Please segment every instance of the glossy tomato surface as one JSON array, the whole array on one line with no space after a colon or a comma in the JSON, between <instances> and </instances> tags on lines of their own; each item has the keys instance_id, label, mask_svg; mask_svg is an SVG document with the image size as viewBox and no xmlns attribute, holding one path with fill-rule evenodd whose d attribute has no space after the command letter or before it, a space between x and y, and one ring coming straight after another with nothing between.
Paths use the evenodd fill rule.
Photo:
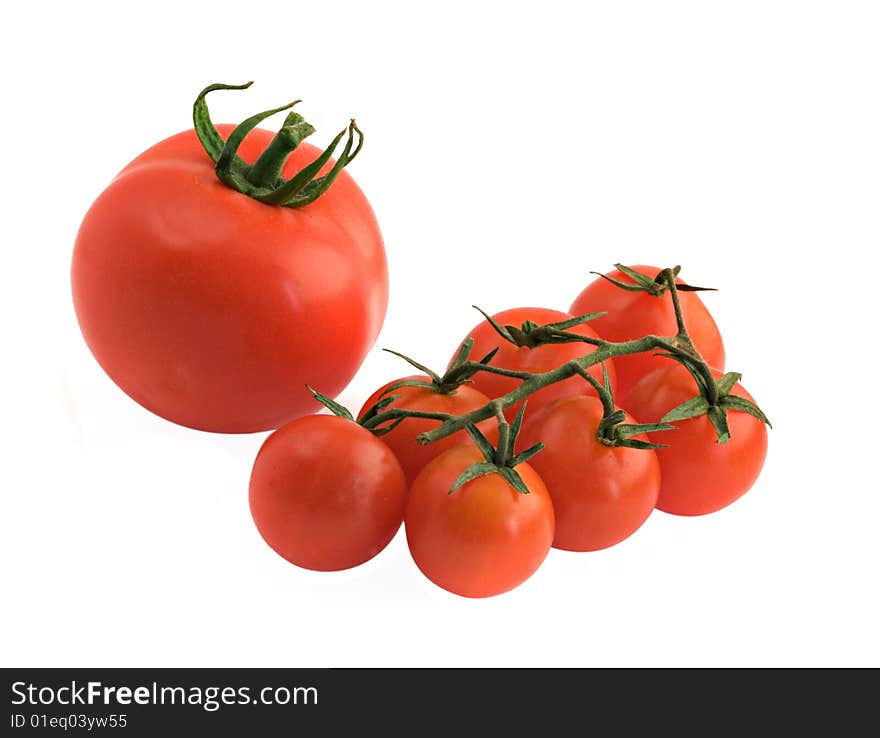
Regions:
<instances>
[{"instance_id":1,"label":"glossy tomato surface","mask_svg":"<svg viewBox=\"0 0 880 738\"><path fill-rule=\"evenodd\" d=\"M638 339L646 335L674 336L678 330L671 298L667 292L657 297L643 291L634 292L626 290L598 276L576 298L569 310L575 315L603 311L605 315L589 323L603 339L616 342ZM714 319L696 292L680 292L679 297L685 324L695 345L709 365L723 369L725 358L723 341ZM654 369L665 365L670 360L655 356L655 351L613 358L616 371L618 392L622 396L642 377ZM636 265L633 270L655 277L661 270L654 266ZM632 284L634 280L615 269L607 276L622 282Z\"/></svg>"},{"instance_id":2,"label":"glossy tomato surface","mask_svg":"<svg viewBox=\"0 0 880 738\"><path fill-rule=\"evenodd\" d=\"M352 421L329 415L314 415L295 420L270 435L261 448L253 466L249 493L252 516L261 535L273 550L292 563L308 569L327 571L346 569L367 561L385 548L401 525L406 497L406 485L402 469L391 451L372 434Z\"/></svg>"},{"instance_id":3,"label":"glossy tomato surface","mask_svg":"<svg viewBox=\"0 0 880 738\"><path fill-rule=\"evenodd\" d=\"M397 388L390 392L386 391L388 387L399 381L410 379L430 382L430 378L422 375L412 375L388 383L371 395L363 405L359 417L386 395L397 398L384 409L400 408L414 411L460 415L476 410L489 402L488 398L473 386L465 384L445 394L431 389L411 386ZM472 444L470 437L464 430L427 445L420 445L416 439L420 433L432 430L442 423L439 419L408 418L380 438L388 445L400 462L409 484L413 481L422 468L431 460L454 446ZM497 436L497 422L493 419L479 423L480 429L493 441Z\"/></svg>"},{"instance_id":4,"label":"glossy tomato surface","mask_svg":"<svg viewBox=\"0 0 880 738\"><path fill-rule=\"evenodd\" d=\"M475 462L485 460L476 446L461 446L452 449L431 461L418 476L411 488L405 514L405 528L410 551L420 570L437 585L458 595L477 598L497 595L518 586L534 573L545 558L553 542L554 522L552 503L544 483L526 462L515 467L531 493L522 495L498 474L489 474L470 481L450 494L451 487L462 471Z\"/></svg>"},{"instance_id":5,"label":"glossy tomato surface","mask_svg":"<svg viewBox=\"0 0 880 738\"><path fill-rule=\"evenodd\" d=\"M517 346L503 339L487 320L482 320L467 335L475 341L470 355L479 359L497 347L498 352L489 363L498 367L537 374L552 370L571 360L587 355L595 350L595 346L583 343L546 344L532 348ZM595 395L595 390L586 380L578 375L543 388L527 398L527 416L553 401L562 397L582 395ZM505 310L491 316L498 324L519 326L527 320L540 325L572 319L572 314L545 308L524 307ZM517 388L522 382L518 379L482 371L473 376L473 385L493 400ZM598 337L591 324L581 324L567 330L571 332L593 338ZM589 368L589 373L602 382L602 367L598 364ZM607 367L612 388L616 388L615 369L609 362ZM519 408L519 404L506 409L505 414L512 422Z\"/></svg>"},{"instance_id":6,"label":"glossy tomato surface","mask_svg":"<svg viewBox=\"0 0 880 738\"><path fill-rule=\"evenodd\" d=\"M82 222L72 257L72 289L77 318L89 349L114 382L141 405L168 420L197 429L221 432L250 432L273 429L318 407L305 385L314 384L331 396L342 390L354 375L379 332L385 315L388 291L387 264L381 235L371 207L353 179L344 170L322 198L300 209L264 205L222 184L214 174L212 163L191 130L162 141L129 164L95 201ZM252 162L274 135L256 128L240 147L243 158ZM283 174L289 177L321 152L303 142L289 158ZM225 138L233 127L223 124L217 128Z\"/></svg>"},{"instance_id":7,"label":"glossy tomato surface","mask_svg":"<svg viewBox=\"0 0 880 738\"><path fill-rule=\"evenodd\" d=\"M653 435L653 441L669 445L656 451L661 467L661 485L657 507L666 512L681 515L702 515L720 510L738 499L749 490L757 479L765 461L768 443L766 425L746 412L729 411L727 415L731 439L719 445L714 427L705 415L675 422L677 429ZM695 382L687 371L677 363L648 373L621 401L621 405L644 422L656 422L668 412L697 394ZM751 395L738 383L731 394L753 401ZM722 372L714 371L717 379Z\"/></svg>"},{"instance_id":8,"label":"glossy tomato surface","mask_svg":"<svg viewBox=\"0 0 880 738\"><path fill-rule=\"evenodd\" d=\"M593 397L573 397L560 400L545 407L524 425L519 444L523 449L543 441L544 449L529 461L545 483L552 498L556 523L553 547L573 551L594 551L612 546L627 538L643 524L655 507L660 489L660 465L655 451L602 444L596 435L604 413L600 399ZM623 422L636 423L631 415Z\"/></svg>"}]
</instances>

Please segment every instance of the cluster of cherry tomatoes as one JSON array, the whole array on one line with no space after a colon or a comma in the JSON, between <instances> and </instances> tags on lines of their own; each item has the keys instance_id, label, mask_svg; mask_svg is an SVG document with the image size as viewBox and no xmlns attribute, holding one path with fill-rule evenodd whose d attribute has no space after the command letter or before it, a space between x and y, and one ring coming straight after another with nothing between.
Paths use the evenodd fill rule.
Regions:
<instances>
[{"instance_id":1,"label":"cluster of cherry tomatoes","mask_svg":"<svg viewBox=\"0 0 880 738\"><path fill-rule=\"evenodd\" d=\"M173 422L210 432L239 433L274 430L257 454L250 483L250 506L259 531L272 548L297 566L333 571L362 564L383 549L403 524L415 563L432 581L455 593L478 598L514 588L534 572L552 547L588 552L616 544L637 530L655 507L674 514L703 515L733 502L755 482L766 452L765 419L732 373L723 374L724 350L716 324L692 288L672 289L675 271L622 267L587 286L568 310L519 308L488 316L466 336L442 376L414 362L421 373L389 382L368 399L357 418L328 398L306 390L309 382L333 397L349 383L379 333L387 307L388 275L385 249L374 212L345 168L361 150L363 135L353 120L323 151L302 141L315 130L289 104L250 116L237 126L212 124L205 97L216 90L244 90L247 85L210 84L195 98L192 128L156 143L123 168L91 206L80 227L73 254L71 286L79 325L93 355L117 385L145 408ZM683 324L693 365L678 363L647 350L578 360L601 347L653 336L682 337ZM581 369L531 387L536 391L497 402L521 384L564 365ZM436 428L491 404L494 411L440 439ZM287 115L277 134L256 127L263 119L283 110ZM306 415L317 408L319 398L336 414Z\"/></svg>"},{"instance_id":2,"label":"cluster of cherry tomatoes","mask_svg":"<svg viewBox=\"0 0 880 738\"><path fill-rule=\"evenodd\" d=\"M404 523L409 550L421 571L439 586L462 596L487 597L513 589L536 571L552 547L572 551L595 551L617 544L638 530L655 508L678 515L699 515L722 509L748 491L760 473L768 445L765 425L757 415L734 410L728 413L729 439L720 444L716 429L705 414L680 420L665 430L633 436L634 443L617 443L602 430L609 413L594 384L577 375L541 388L522 403L507 408L506 460L499 464L499 422L491 417L470 433L459 432L423 446L416 437L439 426L443 417L466 415L517 388L526 374L544 373L596 350L595 343L539 343L528 338L537 327L568 322L576 315L601 312L600 318L568 327L568 332L619 343L648 335L675 336L678 327L670 296L626 287L635 284L628 268L594 280L574 301L568 313L544 308L515 308L488 317L467 334L465 345L473 356L491 355L490 364L510 371L508 375L477 371L458 384L428 370L388 382L365 401L357 419L331 402L335 415L314 415L295 420L270 435L256 457L250 484L250 506L260 534L275 551L296 565L317 570L339 570L359 565L381 552ZM698 386L684 366L652 351L618 357L589 367L589 372L610 391L619 409L617 421L638 429L640 424L656 424L671 410L694 398ZM680 310L692 341L719 380L723 377L724 349L718 328L699 296L691 292L679 292ZM414 414L383 426L369 427L377 408L382 412L397 408ZM742 386L723 387L731 395L752 401ZM651 278L661 270L639 265L634 270ZM545 448L519 461L516 449ZM460 348L449 365L453 369L463 356Z\"/></svg>"}]
</instances>

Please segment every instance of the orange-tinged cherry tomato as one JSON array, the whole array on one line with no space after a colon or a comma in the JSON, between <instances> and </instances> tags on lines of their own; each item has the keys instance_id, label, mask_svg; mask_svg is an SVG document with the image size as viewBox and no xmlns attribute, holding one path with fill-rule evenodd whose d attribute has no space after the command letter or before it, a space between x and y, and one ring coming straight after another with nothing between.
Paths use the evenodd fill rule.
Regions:
<instances>
[{"instance_id":1,"label":"orange-tinged cherry tomato","mask_svg":"<svg viewBox=\"0 0 880 738\"><path fill-rule=\"evenodd\" d=\"M573 551L593 551L613 546L628 537L643 524L655 507L660 487L660 466L654 450L605 445L597 439L597 431L603 416L603 408L598 398L581 396L562 399L543 408L525 423L518 445L526 448L538 442L544 442L544 449L529 461L545 483L552 498L556 523L553 547ZM627 414L626 423L638 422Z\"/></svg>"},{"instance_id":2,"label":"orange-tinged cherry tomato","mask_svg":"<svg viewBox=\"0 0 880 738\"><path fill-rule=\"evenodd\" d=\"M657 297L643 291L628 291L598 276L576 298L569 310L575 315L602 311L606 314L591 321L590 326L604 339L616 342L637 339L649 334L671 336L678 332L672 300L667 291ZM724 369L725 354L721 336L713 318L699 296L693 292L678 292L684 321L693 342L709 365ZM653 352L644 352L637 354L615 357L612 361L616 370L618 396L622 397L639 379L654 369L665 365L670 360L655 356ZM633 285L635 280L615 269L606 276ZM653 277L661 271L658 267L637 265L634 270Z\"/></svg>"},{"instance_id":3,"label":"orange-tinged cherry tomato","mask_svg":"<svg viewBox=\"0 0 880 738\"><path fill-rule=\"evenodd\" d=\"M254 463L250 483L250 506L253 518L262 538L281 556L300 567L323 571L341 570L361 564L375 556L391 541L402 522L407 489L403 471L391 450L369 431L349 420L329 415L313 415L298 419L273 432L263 444Z\"/></svg>"},{"instance_id":4,"label":"orange-tinged cherry tomato","mask_svg":"<svg viewBox=\"0 0 880 738\"><path fill-rule=\"evenodd\" d=\"M372 394L364 404L358 417L363 417L364 413L383 397L392 396L397 398L384 409L401 408L414 411L460 415L465 414L481 407L489 402L489 398L469 384L464 384L446 393L422 387L405 386L386 392L392 384L406 380L419 380L430 383L431 378L421 375L411 375L388 383ZM439 419L408 418L381 437L398 459L410 484L429 461L454 446L472 444L470 437L463 431L454 434L428 445L420 445L416 439L419 434L433 429L442 423ZM497 424L494 418L479 424L480 429L492 440L497 437Z\"/></svg>"},{"instance_id":5,"label":"orange-tinged cherry tomato","mask_svg":"<svg viewBox=\"0 0 880 738\"><path fill-rule=\"evenodd\" d=\"M533 574L546 557L553 541L554 517L551 499L544 484L529 463L519 464L516 469L530 493L525 495L517 491L500 474L492 473L471 480L450 494L454 482L467 467L484 459L477 446L454 447L427 464L412 484L405 514L405 528L410 551L420 570L437 585L458 595L477 598L497 595L516 587Z\"/></svg>"},{"instance_id":6,"label":"orange-tinged cherry tomato","mask_svg":"<svg viewBox=\"0 0 880 738\"><path fill-rule=\"evenodd\" d=\"M539 345L533 348L515 345L502 338L488 321L484 320L471 330L468 336L474 339L472 355L478 357L484 356L497 346L499 352L491 359L490 364L501 368L538 374L552 370L572 359L579 358L595 351L595 346L581 342ZM579 375L541 389L528 397L526 417L555 400L568 396L595 395L595 389ZM545 308L525 307L505 310L491 316L498 324L519 326L526 321L542 325L571 319L575 315ZM481 371L473 376L473 385L493 400L517 388L522 383L519 379ZM597 334L590 324L585 323L566 329L573 333L597 339ZM589 368L588 372L598 380L602 381L602 367L598 364ZM513 420L519 408L519 404L504 410L509 421ZM609 362L607 368L613 389L617 388L614 369Z\"/></svg>"},{"instance_id":7,"label":"orange-tinged cherry tomato","mask_svg":"<svg viewBox=\"0 0 880 738\"><path fill-rule=\"evenodd\" d=\"M726 443L717 443L717 433L706 415L673 422L677 429L653 435L652 441L669 445L656 451L661 467L661 485L657 507L665 512L681 515L701 515L720 510L738 499L750 489L758 477L766 456L768 442L766 426L761 420L745 412L731 410L727 412L730 437ZM653 371L640 380L621 401L621 405L644 422L656 422L668 412L696 395L696 384L686 369L667 359L671 365ZM752 401L751 395L738 383L731 393ZM717 379L722 372L713 370Z\"/></svg>"}]
</instances>

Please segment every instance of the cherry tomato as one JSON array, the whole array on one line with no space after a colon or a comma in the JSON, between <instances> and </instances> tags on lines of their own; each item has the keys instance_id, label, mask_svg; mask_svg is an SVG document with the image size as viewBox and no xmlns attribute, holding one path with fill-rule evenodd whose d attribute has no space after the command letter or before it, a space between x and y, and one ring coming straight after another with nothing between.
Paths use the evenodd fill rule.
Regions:
<instances>
[{"instance_id":1,"label":"cherry tomato","mask_svg":"<svg viewBox=\"0 0 880 738\"><path fill-rule=\"evenodd\" d=\"M130 163L97 198L82 222L73 253L72 288L77 317L86 342L100 365L119 387L144 407L171 421L201 430L240 433L273 429L318 407L304 385L318 382L333 396L349 383L375 340L385 316L388 288L386 256L378 225L367 200L347 171L342 171L327 192L314 202L298 209L264 204L221 183L195 132L191 129L160 142ZM252 163L274 136L269 130L253 129L238 152ZM302 142L289 157L282 174L290 177L322 152ZM222 124L216 127L225 138L234 127Z\"/></svg>"},{"instance_id":2,"label":"cherry tomato","mask_svg":"<svg viewBox=\"0 0 880 738\"><path fill-rule=\"evenodd\" d=\"M612 546L627 538L641 526L655 507L660 489L660 466L654 450L605 445L598 440L597 433L603 414L602 404L596 397L567 397L546 406L525 423L519 443L525 448L539 442L544 442L544 449L529 461L545 483L552 498L556 523L553 547L571 551L594 551ZM627 414L626 423L638 422Z\"/></svg>"},{"instance_id":3,"label":"cherry tomato","mask_svg":"<svg viewBox=\"0 0 880 738\"><path fill-rule=\"evenodd\" d=\"M536 374L552 370L572 359L578 358L593 352L596 347L589 344L578 342L540 345L533 348L514 345L500 336L488 321L484 320L473 328L468 335L474 340L472 355L482 357L497 347L499 351L490 362L493 366ZM582 377L576 376L541 389L528 397L526 418L558 398L581 395L595 395L595 389ZM574 315L550 309L525 307L505 310L491 316L498 324L519 326L527 321L542 325L571 319ZM492 399L499 397L517 388L522 382L518 379L482 371L473 376L473 386ZM585 323L569 328L569 332L593 338L599 337L591 326ZM588 372L598 380L602 382L602 366L598 364L589 368ZM509 421L514 418L521 403L505 409L505 414ZM612 389L616 387L614 368L606 362Z\"/></svg>"},{"instance_id":4,"label":"cherry tomato","mask_svg":"<svg viewBox=\"0 0 880 738\"><path fill-rule=\"evenodd\" d=\"M700 515L720 510L739 498L752 487L762 468L767 450L767 432L764 423L748 413L730 410L727 414L731 438L725 443L717 443L717 433L706 415L673 422L677 429L657 434L651 440L669 445L656 451L661 467L661 485L657 507L665 512L681 515ZM654 422L697 394L696 384L686 369L667 359L670 365L653 371L639 381L621 401L621 405L644 422ZM752 401L751 395L738 383L730 393ZM722 372L713 370L717 379Z\"/></svg>"},{"instance_id":5,"label":"cherry tomato","mask_svg":"<svg viewBox=\"0 0 880 738\"><path fill-rule=\"evenodd\" d=\"M263 444L254 463L250 483L250 506L253 518L262 537L280 556L301 567L323 571L347 569L367 561L385 548L401 525L407 492L404 474L392 452L374 435L352 421L329 415L312 415L293 421L271 434Z\"/></svg>"},{"instance_id":6,"label":"cherry tomato","mask_svg":"<svg viewBox=\"0 0 880 738\"><path fill-rule=\"evenodd\" d=\"M498 473L488 474L469 481L450 494L450 490L462 471L475 462L483 462L484 458L476 446L459 446L443 453L425 466L412 485L405 513L405 528L410 551L420 570L437 585L456 594L474 598L494 596L514 588L531 576L545 558L553 542L554 520L552 503L546 488L537 473L526 462L515 467L530 493L521 495Z\"/></svg>"},{"instance_id":7,"label":"cherry tomato","mask_svg":"<svg viewBox=\"0 0 880 738\"><path fill-rule=\"evenodd\" d=\"M434 389L408 386L386 391L392 384L406 380L420 380L430 384L431 380L428 376L412 375L388 383L373 393L364 404L358 417L362 418L365 412L383 397L392 396L397 398L384 409L401 408L415 411L461 415L481 407L489 402L489 398L469 384L464 384L448 392L441 392ZM419 434L436 428L442 421L422 418L408 418L381 437L398 459L410 484L429 461L454 446L472 444L470 437L462 431L427 445L420 445L416 439ZM494 418L479 424L480 429L492 440L497 436L497 424Z\"/></svg>"},{"instance_id":8,"label":"cherry tomato","mask_svg":"<svg viewBox=\"0 0 880 738\"><path fill-rule=\"evenodd\" d=\"M667 292L657 297L643 291L628 291L602 278L597 278L586 287L575 300L570 309L574 315L603 311L605 315L589 323L603 339L616 342L637 339L649 334L672 336L678 332L671 296ZM708 364L723 369L725 356L722 339L714 320L698 295L693 292L680 292L679 297L685 324L694 343ZM664 366L668 359L655 356L652 351L616 358L612 360L616 370L618 395L622 397L638 380L652 370ZM633 285L635 280L615 269L606 276ZM662 270L656 267L640 265L631 268L646 275L654 276Z\"/></svg>"}]
</instances>

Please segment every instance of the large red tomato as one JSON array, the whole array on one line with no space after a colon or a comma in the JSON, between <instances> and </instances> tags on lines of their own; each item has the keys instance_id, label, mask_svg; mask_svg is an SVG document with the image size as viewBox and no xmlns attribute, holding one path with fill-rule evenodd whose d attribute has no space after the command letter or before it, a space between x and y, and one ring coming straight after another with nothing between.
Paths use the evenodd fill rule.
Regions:
<instances>
[{"instance_id":1,"label":"large red tomato","mask_svg":"<svg viewBox=\"0 0 880 738\"><path fill-rule=\"evenodd\" d=\"M651 440L669 445L656 451L661 467L661 485L657 507L666 512L681 515L700 515L716 511L732 503L750 489L758 477L766 457L768 441L765 423L752 415L738 410L727 410L730 438L724 443L718 443L716 430L706 415L680 420L671 421L677 428L657 435ZM669 365L653 371L640 380L621 401L620 405L644 422L657 422L668 412L697 395L696 384L685 368L667 359ZM752 401L751 395L737 383L730 394ZM717 379L722 372L714 371Z\"/></svg>"},{"instance_id":2,"label":"large red tomato","mask_svg":"<svg viewBox=\"0 0 880 738\"><path fill-rule=\"evenodd\" d=\"M295 420L279 429L266 439L255 460L250 481L250 505L253 518L262 537L282 557L301 567L325 571L344 569L361 564L379 553L392 539L402 522L407 490L403 472L391 451L373 434L350 420L328 415L314 415Z\"/></svg>"},{"instance_id":3,"label":"large red tomato","mask_svg":"<svg viewBox=\"0 0 880 738\"><path fill-rule=\"evenodd\" d=\"M343 170L322 197L298 209L266 204L221 183L194 130L188 130L162 141L133 160L100 195L85 216L76 239L72 264L72 292L80 328L92 353L113 381L137 402L162 417L193 428L221 432L251 432L273 429L318 407L305 385L311 381L333 396L347 385L375 340L384 319L388 293L387 263L381 234L370 205L353 179ZM268 130L254 129L239 148L240 157L252 163L274 137ZM283 166L283 177L290 177L321 154L319 149L301 142ZM222 137L228 137L233 125L217 126Z\"/></svg>"},{"instance_id":4,"label":"large red tomato","mask_svg":"<svg viewBox=\"0 0 880 738\"><path fill-rule=\"evenodd\" d=\"M644 291L629 291L598 276L580 294L571 305L570 311L574 314L601 312L607 313L589 323L602 338L616 342L637 339L649 334L672 336L678 332L671 296L666 291L656 296ZM693 342L707 363L720 369L724 368L725 354L721 336L713 318L698 295L693 292L678 292L685 324ZM618 391L621 397L637 381L653 369L664 365L670 360L655 356L656 351L617 357L612 360L616 370ZM652 278L662 271L656 267L640 265L631 268ZM627 284L635 284L634 280L617 269L605 275Z\"/></svg>"},{"instance_id":5,"label":"large red tomato","mask_svg":"<svg viewBox=\"0 0 880 738\"><path fill-rule=\"evenodd\" d=\"M525 462L515 467L530 494L519 493L501 474L493 473L478 477L449 493L460 474L472 464L485 461L476 445L457 447L445 452L426 465L411 487L405 511L405 527L409 547L415 562L423 573L437 585L456 594L469 597L487 597L503 593L519 585L533 574L546 557L553 541L554 521L552 502L544 484L536 472Z\"/></svg>"},{"instance_id":6,"label":"large red tomato","mask_svg":"<svg viewBox=\"0 0 880 738\"><path fill-rule=\"evenodd\" d=\"M532 347L514 345L499 335L489 321L484 320L473 328L467 336L474 340L473 356L484 356L497 347L498 351L489 363L500 368L539 374L555 369L570 360L584 356L596 350L595 346L581 342L545 344ZM595 390L586 380L579 376L573 377L544 387L528 397L527 417L553 401L564 397L580 395L595 395ZM501 326L510 325L519 327L528 320L539 326L571 319L574 315L546 308L526 308L509 309L492 315L493 320ZM499 397L515 389L523 383L519 379L481 371L472 377L473 386L492 399ZM570 332L592 338L599 338L589 323L584 323L566 329ZM598 364L589 368L588 372L598 380L602 381L602 367ZM519 408L518 404L504 410L508 420L512 420ZM614 370L609 361L607 368L612 389L616 386Z\"/></svg>"},{"instance_id":7,"label":"large red tomato","mask_svg":"<svg viewBox=\"0 0 880 738\"><path fill-rule=\"evenodd\" d=\"M661 483L659 462L654 450L604 445L596 435L604 415L602 404L596 397L569 397L548 405L526 422L519 440L524 448L542 441L544 449L529 461L545 483L552 498L556 524L553 547L573 551L594 551L615 545L629 536L643 524L655 507ZM630 415L623 422L636 423Z\"/></svg>"}]
</instances>

